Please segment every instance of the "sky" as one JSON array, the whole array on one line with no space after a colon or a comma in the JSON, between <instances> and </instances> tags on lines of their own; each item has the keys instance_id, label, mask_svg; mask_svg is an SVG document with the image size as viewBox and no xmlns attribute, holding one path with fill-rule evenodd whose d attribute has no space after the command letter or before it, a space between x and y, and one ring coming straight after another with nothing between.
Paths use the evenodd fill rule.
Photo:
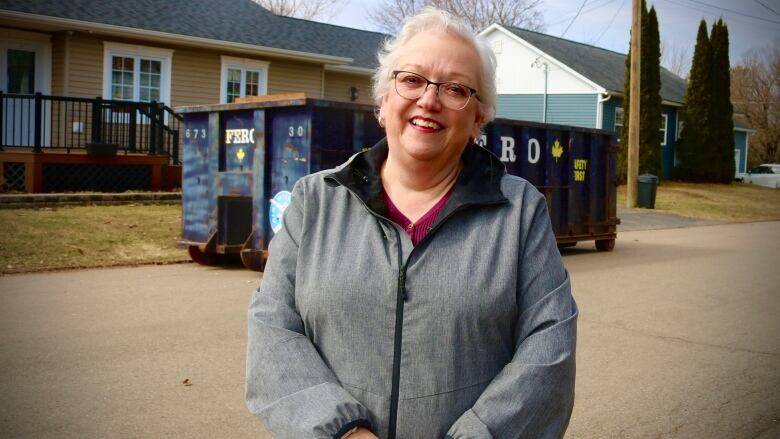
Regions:
<instances>
[{"instance_id":1,"label":"sky","mask_svg":"<svg viewBox=\"0 0 780 439\"><path fill-rule=\"evenodd\" d=\"M780 0L647 0L648 8L655 6L659 21L659 29L663 49L669 54L676 52L684 54L686 76L693 54L698 26L701 19L705 20L710 30L713 23L722 17L728 26L730 41L730 61L732 66L738 64L749 51L773 45L780 46ZM541 0L540 10L543 14L546 25L545 33L623 53L628 52L631 23L631 0L546 0ZM383 0L344 0L343 8L329 22L333 24L373 31L379 30L369 21L366 11L381 4Z\"/></svg>"}]
</instances>

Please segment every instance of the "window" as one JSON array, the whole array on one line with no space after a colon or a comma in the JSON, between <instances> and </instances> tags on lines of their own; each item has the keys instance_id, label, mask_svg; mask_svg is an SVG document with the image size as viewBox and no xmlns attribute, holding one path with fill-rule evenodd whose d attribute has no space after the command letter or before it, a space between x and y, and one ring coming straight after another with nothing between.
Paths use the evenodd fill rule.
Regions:
<instances>
[{"instance_id":1,"label":"window","mask_svg":"<svg viewBox=\"0 0 780 439\"><path fill-rule=\"evenodd\" d=\"M105 99L149 102L154 101L170 104L170 80L171 62L173 50L106 42L104 42L104 90L103 95Z\"/></svg>"},{"instance_id":2,"label":"window","mask_svg":"<svg viewBox=\"0 0 780 439\"><path fill-rule=\"evenodd\" d=\"M662 114L661 117L660 132L661 130L661 146L666 146L667 132L668 117L666 114Z\"/></svg>"},{"instance_id":3,"label":"window","mask_svg":"<svg viewBox=\"0 0 780 439\"><path fill-rule=\"evenodd\" d=\"M236 98L247 96L258 96L267 94L267 80L268 62L248 59L237 58L222 56L221 102L226 103L230 103L234 102Z\"/></svg>"},{"instance_id":4,"label":"window","mask_svg":"<svg viewBox=\"0 0 780 439\"><path fill-rule=\"evenodd\" d=\"M624 122L624 111L622 107L616 107L615 109L614 122L614 127L615 131L619 134L621 129L622 129Z\"/></svg>"}]
</instances>

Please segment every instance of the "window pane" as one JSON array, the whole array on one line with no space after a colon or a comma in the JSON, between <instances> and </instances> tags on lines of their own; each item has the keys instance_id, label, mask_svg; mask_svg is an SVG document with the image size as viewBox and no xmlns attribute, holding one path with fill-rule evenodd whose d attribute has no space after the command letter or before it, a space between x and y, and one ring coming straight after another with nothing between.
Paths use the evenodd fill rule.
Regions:
<instances>
[{"instance_id":1,"label":"window pane","mask_svg":"<svg viewBox=\"0 0 780 439\"><path fill-rule=\"evenodd\" d=\"M133 80L133 73L130 73L126 72L124 73L123 74L123 79L122 84L126 86L128 85L132 85L134 81Z\"/></svg>"},{"instance_id":2,"label":"window pane","mask_svg":"<svg viewBox=\"0 0 780 439\"><path fill-rule=\"evenodd\" d=\"M127 100L133 100L133 89L132 85L129 86L125 85L125 86L121 88L123 89L122 98L120 99Z\"/></svg>"},{"instance_id":3,"label":"window pane","mask_svg":"<svg viewBox=\"0 0 780 439\"><path fill-rule=\"evenodd\" d=\"M145 73L141 73L140 76L140 86L143 87L148 87L150 84L150 79L149 75Z\"/></svg>"},{"instance_id":4,"label":"window pane","mask_svg":"<svg viewBox=\"0 0 780 439\"><path fill-rule=\"evenodd\" d=\"M149 61L150 67L149 72L158 75L162 74L161 73L161 61L157 61L151 60Z\"/></svg>"},{"instance_id":5,"label":"window pane","mask_svg":"<svg viewBox=\"0 0 780 439\"><path fill-rule=\"evenodd\" d=\"M158 89L152 88L150 89L149 90L149 96L150 100L156 101L159 102L160 100L160 90Z\"/></svg>"},{"instance_id":6,"label":"window pane","mask_svg":"<svg viewBox=\"0 0 780 439\"><path fill-rule=\"evenodd\" d=\"M245 96L257 96L258 94L259 72L255 71L246 71L245 78Z\"/></svg>"},{"instance_id":7,"label":"window pane","mask_svg":"<svg viewBox=\"0 0 780 439\"><path fill-rule=\"evenodd\" d=\"M144 87L141 87L139 91L139 99L140 101L147 102L151 100L150 97L149 89Z\"/></svg>"},{"instance_id":8,"label":"window pane","mask_svg":"<svg viewBox=\"0 0 780 439\"><path fill-rule=\"evenodd\" d=\"M123 70L128 71L134 71L134 59L132 58L123 58L123 62L124 66L123 65Z\"/></svg>"},{"instance_id":9,"label":"window pane","mask_svg":"<svg viewBox=\"0 0 780 439\"><path fill-rule=\"evenodd\" d=\"M159 90L160 86L160 75L150 75L150 83L151 87L158 88Z\"/></svg>"},{"instance_id":10,"label":"window pane","mask_svg":"<svg viewBox=\"0 0 780 439\"><path fill-rule=\"evenodd\" d=\"M240 83L241 77L241 71L236 69L228 69L228 81L231 82L236 82Z\"/></svg>"},{"instance_id":11,"label":"window pane","mask_svg":"<svg viewBox=\"0 0 780 439\"><path fill-rule=\"evenodd\" d=\"M122 98L122 87L113 84L112 89L111 99L117 100L121 100Z\"/></svg>"}]
</instances>

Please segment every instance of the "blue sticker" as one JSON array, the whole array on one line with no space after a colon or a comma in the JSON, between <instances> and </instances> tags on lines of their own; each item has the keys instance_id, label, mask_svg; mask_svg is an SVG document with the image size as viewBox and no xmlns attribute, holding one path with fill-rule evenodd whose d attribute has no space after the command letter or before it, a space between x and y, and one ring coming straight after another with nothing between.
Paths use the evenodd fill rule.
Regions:
<instances>
[{"instance_id":1,"label":"blue sticker","mask_svg":"<svg viewBox=\"0 0 780 439\"><path fill-rule=\"evenodd\" d=\"M291 192L287 191L279 191L270 201L269 221L273 232L276 233L281 229L282 223L282 217L285 210L290 203L291 199Z\"/></svg>"}]
</instances>

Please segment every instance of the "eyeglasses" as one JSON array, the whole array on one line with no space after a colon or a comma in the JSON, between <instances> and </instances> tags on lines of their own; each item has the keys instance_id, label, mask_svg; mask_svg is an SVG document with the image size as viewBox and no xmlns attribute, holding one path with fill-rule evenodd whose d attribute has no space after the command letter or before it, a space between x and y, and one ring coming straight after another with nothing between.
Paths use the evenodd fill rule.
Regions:
<instances>
[{"instance_id":1,"label":"eyeglasses","mask_svg":"<svg viewBox=\"0 0 780 439\"><path fill-rule=\"evenodd\" d=\"M422 76L412 72L396 70L392 72L394 80L396 92L405 99L414 100L418 99L424 95L430 85L436 86L438 98L444 107L454 110L461 110L466 107L472 96L476 96L478 100L477 90L462 84L454 82L433 82Z\"/></svg>"}]
</instances>

